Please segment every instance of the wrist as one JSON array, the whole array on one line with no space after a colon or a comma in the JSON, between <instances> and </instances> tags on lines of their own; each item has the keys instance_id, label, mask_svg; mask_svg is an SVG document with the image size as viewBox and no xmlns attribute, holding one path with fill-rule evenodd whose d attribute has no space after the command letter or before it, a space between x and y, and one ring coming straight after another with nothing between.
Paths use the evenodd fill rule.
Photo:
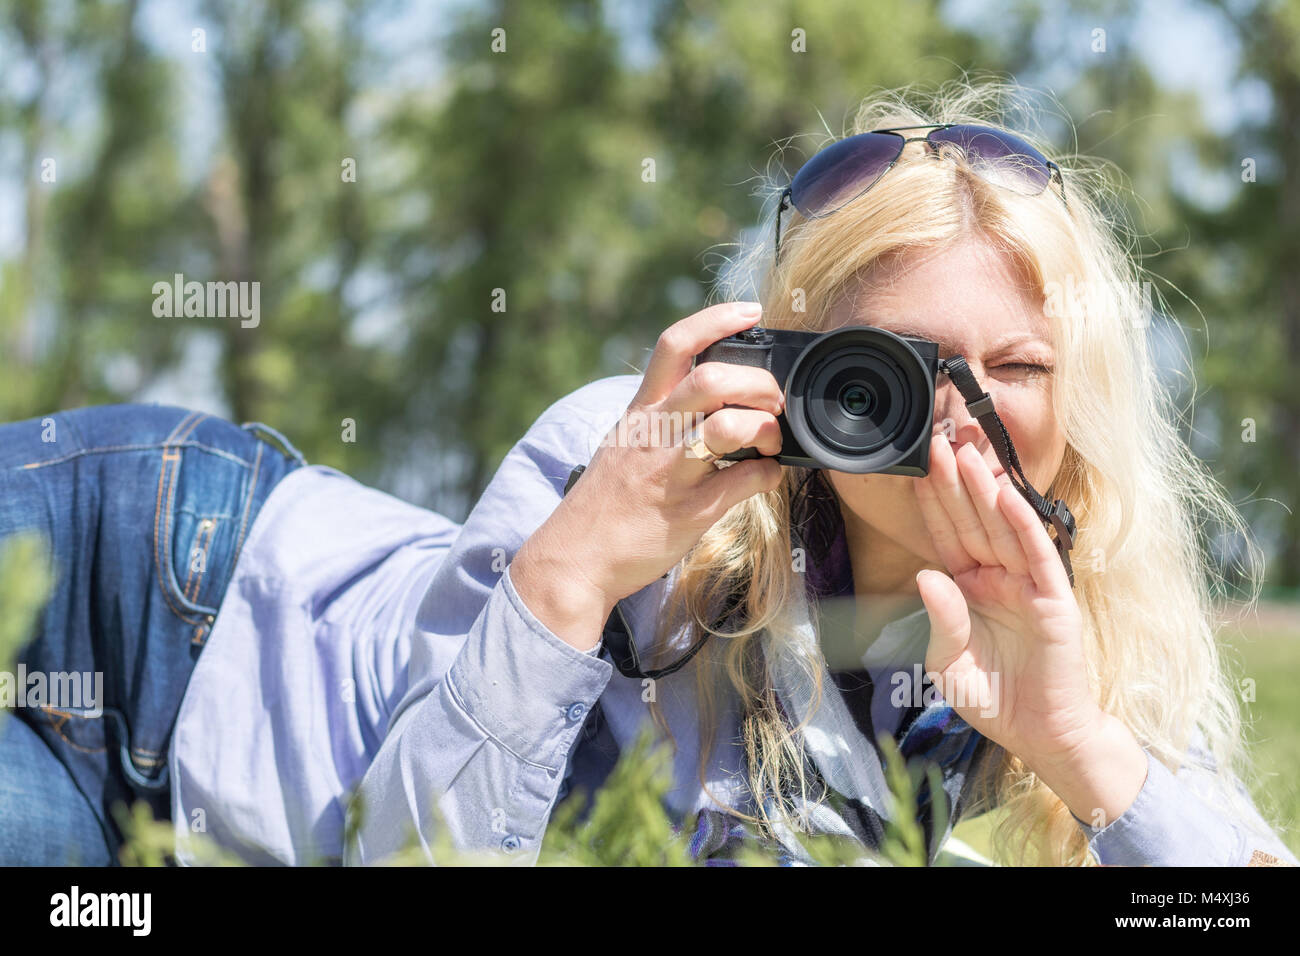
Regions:
<instances>
[{"instance_id":1,"label":"wrist","mask_svg":"<svg viewBox=\"0 0 1300 956\"><path fill-rule=\"evenodd\" d=\"M562 549L552 546L543 535L536 534L525 541L510 564L509 575L516 592L535 617L557 637L580 650L589 650L596 645L616 602L606 591L592 584Z\"/></svg>"},{"instance_id":2,"label":"wrist","mask_svg":"<svg viewBox=\"0 0 1300 956\"><path fill-rule=\"evenodd\" d=\"M1038 759L1025 759L1025 763L1065 804L1075 817L1099 829L1120 818L1132 805L1145 784L1148 766L1146 752L1130 729L1111 714L1100 712L1095 727L1067 754Z\"/></svg>"}]
</instances>

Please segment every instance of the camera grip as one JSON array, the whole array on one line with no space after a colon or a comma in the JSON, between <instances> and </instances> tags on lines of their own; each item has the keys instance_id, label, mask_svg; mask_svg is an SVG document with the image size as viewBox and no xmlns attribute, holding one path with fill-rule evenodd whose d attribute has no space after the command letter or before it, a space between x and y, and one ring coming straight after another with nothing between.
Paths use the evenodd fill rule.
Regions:
<instances>
[{"instance_id":1,"label":"camera grip","mask_svg":"<svg viewBox=\"0 0 1300 956\"><path fill-rule=\"evenodd\" d=\"M695 365L711 361L765 368L770 366L771 349L766 346L737 341L728 337L710 345L695 357Z\"/></svg>"},{"instance_id":2,"label":"camera grip","mask_svg":"<svg viewBox=\"0 0 1300 956\"><path fill-rule=\"evenodd\" d=\"M756 329L749 332L725 338L707 347L695 357L694 365L712 361L762 368L771 370L772 356L772 339L770 334L755 334ZM737 461L762 458L766 457L754 447L745 447L721 456L722 460Z\"/></svg>"}]
</instances>

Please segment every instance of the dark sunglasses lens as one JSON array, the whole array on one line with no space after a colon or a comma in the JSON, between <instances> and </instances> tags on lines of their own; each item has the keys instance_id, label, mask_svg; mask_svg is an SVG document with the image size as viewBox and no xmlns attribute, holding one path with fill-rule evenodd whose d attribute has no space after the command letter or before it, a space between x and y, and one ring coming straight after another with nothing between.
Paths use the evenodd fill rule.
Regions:
<instances>
[{"instance_id":1,"label":"dark sunglasses lens","mask_svg":"<svg viewBox=\"0 0 1300 956\"><path fill-rule=\"evenodd\" d=\"M883 133L863 133L843 139L820 151L801 167L791 183L791 202L800 213L807 217L821 216L839 209L867 190L901 153L903 138L897 134Z\"/></svg>"},{"instance_id":2,"label":"dark sunglasses lens","mask_svg":"<svg viewBox=\"0 0 1300 956\"><path fill-rule=\"evenodd\" d=\"M1045 156L1024 140L1011 134L981 126L959 125L932 132L927 138L933 143L951 143L963 149L972 168L984 178L1017 192L1027 195L1035 195L1045 190L1052 175Z\"/></svg>"}]
</instances>

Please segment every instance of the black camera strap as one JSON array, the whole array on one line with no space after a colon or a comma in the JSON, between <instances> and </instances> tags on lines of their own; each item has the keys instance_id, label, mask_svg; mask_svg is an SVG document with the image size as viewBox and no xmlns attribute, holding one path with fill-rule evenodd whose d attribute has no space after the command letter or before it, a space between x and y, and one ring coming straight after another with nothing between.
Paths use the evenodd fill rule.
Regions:
<instances>
[{"instance_id":1,"label":"black camera strap","mask_svg":"<svg viewBox=\"0 0 1300 956\"><path fill-rule=\"evenodd\" d=\"M1068 553L1074 545L1075 519L1061 498L1050 502L1037 492L1025 476L1011 439L995 409L991 396L980 388L963 357L954 356L939 362L940 370L949 376L965 400L967 408L986 434L1009 479L1045 522L1050 524L1056 532L1054 543L1073 588L1075 581ZM608 650L611 661L623 676L634 679L657 679L674 673L691 660L711 637L707 630L682 657L666 667L642 671L630 625L619 600L607 621L602 634L602 653ZM725 621L739 606L744 597L740 590L732 590L719 621ZM571 471L561 495L566 495L585 469L586 465L578 465Z\"/></svg>"},{"instance_id":2,"label":"black camera strap","mask_svg":"<svg viewBox=\"0 0 1300 956\"><path fill-rule=\"evenodd\" d=\"M1050 502L1038 493L1025 476L1011 439L995 409L991 396L980 388L963 357L959 355L940 361L939 367L954 383L965 400L968 411L976 419L987 436L1010 481L1035 510L1043 521L1051 525L1056 532L1055 545L1067 573L1070 585L1074 587L1074 576L1068 553L1074 545L1075 519L1063 500L1058 498Z\"/></svg>"}]
</instances>

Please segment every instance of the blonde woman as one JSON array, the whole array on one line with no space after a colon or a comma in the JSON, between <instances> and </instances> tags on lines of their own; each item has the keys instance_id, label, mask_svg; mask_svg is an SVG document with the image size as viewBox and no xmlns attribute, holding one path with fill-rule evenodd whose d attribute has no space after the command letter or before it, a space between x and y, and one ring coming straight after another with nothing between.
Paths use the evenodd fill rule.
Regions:
<instances>
[{"instance_id":1,"label":"blonde woman","mask_svg":"<svg viewBox=\"0 0 1300 956\"><path fill-rule=\"evenodd\" d=\"M1249 801L1237 700L1216 644L1212 569L1196 538L1204 520L1247 532L1221 488L1183 442L1147 347L1138 267L1127 254L1121 225L1106 217L1104 180L1096 166L1064 162L993 119L1003 86L945 86L923 110L907 95L888 92L863 103L851 133L810 160L781 195L776 242L751 253L764 278L761 303L724 302L673 324L660 337L643 375L600 379L553 404L508 455L431 584L417 620L408 691L362 787L364 813L350 862L382 860L413 834L428 853L443 826L457 845L532 860L559 798L596 788L641 728L654 721L674 748L671 808L693 831L695 856L720 863L751 836L789 862L806 861L802 833L835 832L871 848L887 822L877 732L943 769L943 796L922 793L922 823L931 827L939 798L950 822L996 805L1006 812L994 843L1005 861L1062 864L1295 864L1295 858ZM769 369L694 359L715 342L756 325L812 333L863 325L938 343L940 360L961 354L1004 425L1024 480L1048 502L1064 501L1076 522L1070 543L1032 506L952 379L936 377L927 475L856 473L778 463L787 395ZM616 606L631 633L636 660L605 661ZM643 439L667 420L703 423L672 443ZM723 466L711 459L749 448L760 456ZM932 860L948 834L926 832Z\"/></svg>"}]
</instances>

